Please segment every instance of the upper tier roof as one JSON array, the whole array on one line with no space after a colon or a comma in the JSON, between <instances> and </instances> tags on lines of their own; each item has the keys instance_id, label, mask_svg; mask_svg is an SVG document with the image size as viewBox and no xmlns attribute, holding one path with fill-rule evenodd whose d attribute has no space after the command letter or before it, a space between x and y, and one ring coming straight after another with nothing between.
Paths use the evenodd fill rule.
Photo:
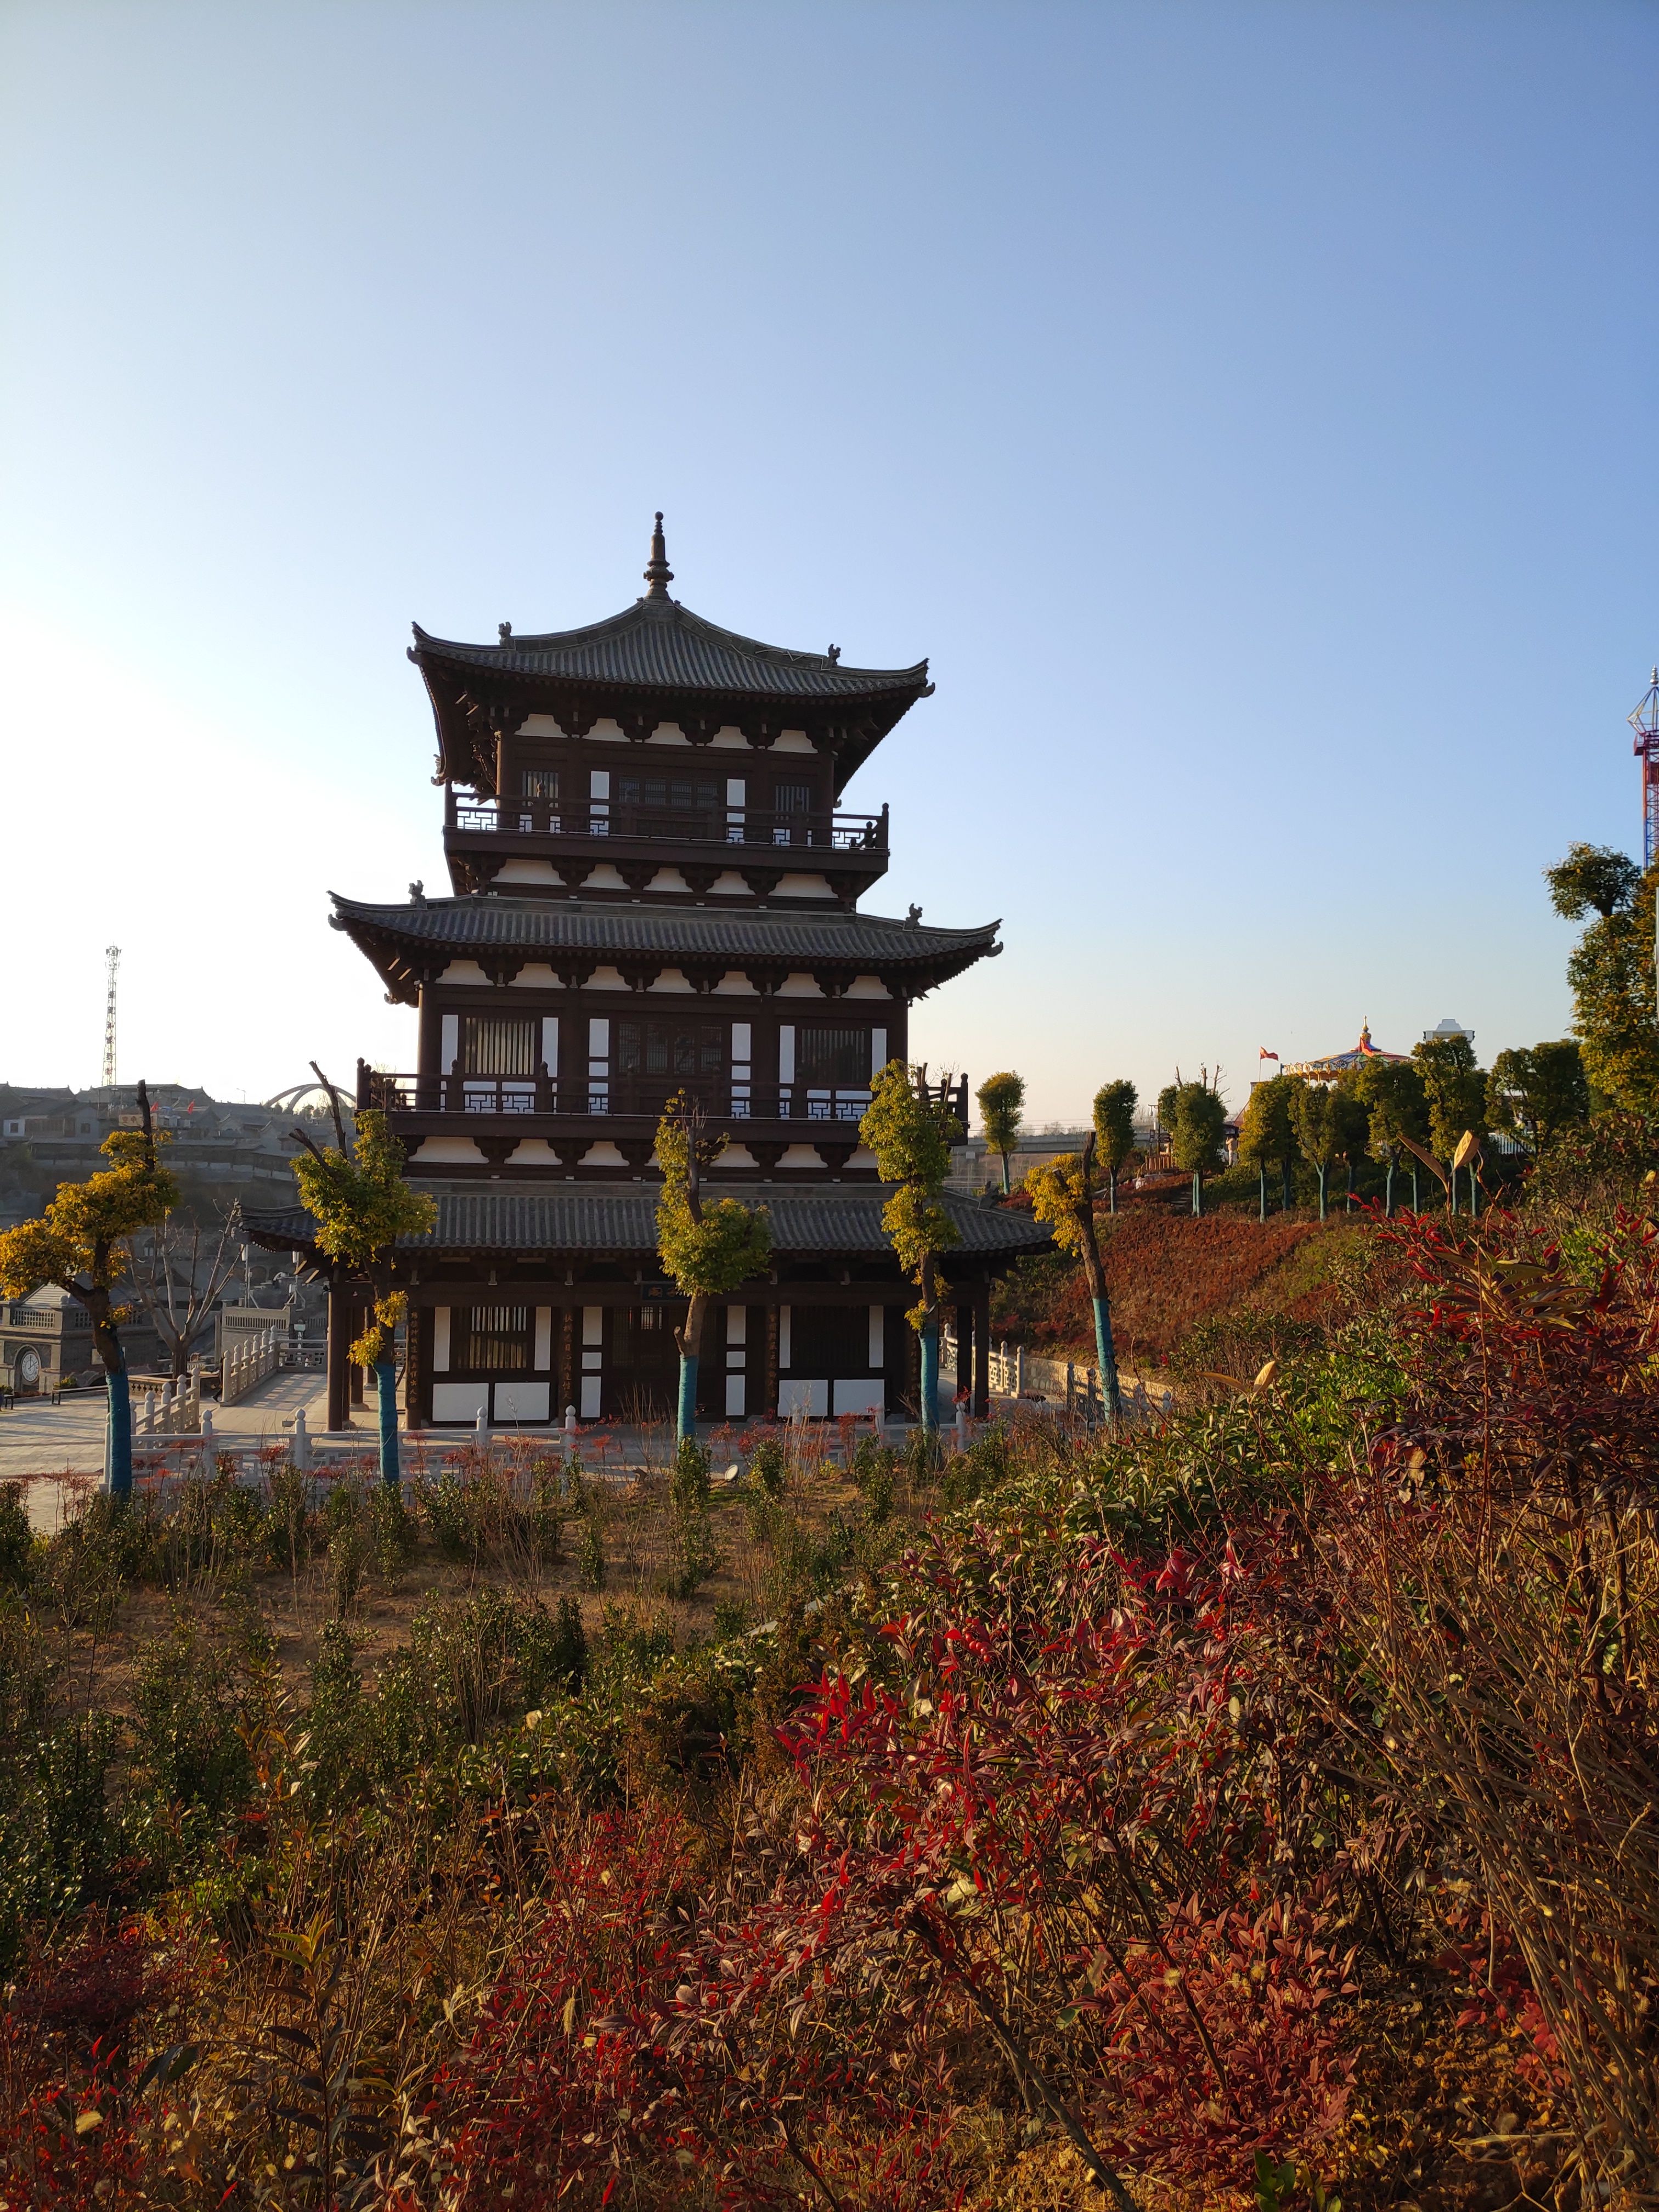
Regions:
<instances>
[{"instance_id":1,"label":"upper tier roof","mask_svg":"<svg viewBox=\"0 0 1659 2212\"><path fill-rule=\"evenodd\" d=\"M419 979L437 975L451 958L471 957L488 967L539 961L558 967L605 963L753 967L775 974L825 968L846 974L894 972L913 990L927 990L997 951L995 921L960 931L854 912L793 913L774 908L750 911L653 904L513 900L490 894L416 904L359 902L335 894L331 927L345 931L374 963L394 997L412 1002Z\"/></svg>"},{"instance_id":2,"label":"upper tier roof","mask_svg":"<svg viewBox=\"0 0 1659 2212\"><path fill-rule=\"evenodd\" d=\"M416 624L410 655L428 681L442 744L441 772L453 781L494 783L488 746L477 744L477 721L545 709L581 726L601 714L617 713L641 721L690 722L693 735L707 735L721 723L771 730L798 725L834 730L839 787L915 701L931 693L927 659L899 670L852 667L840 663L837 648L814 653L773 646L714 624L672 599L659 514L644 596L607 620L574 629L519 636L505 623L494 646L440 639Z\"/></svg>"},{"instance_id":3,"label":"upper tier roof","mask_svg":"<svg viewBox=\"0 0 1659 2212\"><path fill-rule=\"evenodd\" d=\"M728 697L831 702L884 699L897 690L920 696L927 684L927 660L897 671L847 667L826 656L771 646L719 627L675 601L646 597L606 620L580 629L534 635L507 635L494 647L440 640L414 624L417 659L426 656L492 672Z\"/></svg>"}]
</instances>

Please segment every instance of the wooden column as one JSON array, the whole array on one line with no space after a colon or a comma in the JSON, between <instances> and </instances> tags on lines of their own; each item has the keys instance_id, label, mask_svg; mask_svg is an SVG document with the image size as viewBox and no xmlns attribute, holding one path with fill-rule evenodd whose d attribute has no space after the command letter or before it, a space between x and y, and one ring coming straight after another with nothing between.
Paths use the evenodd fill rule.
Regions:
<instances>
[{"instance_id":1,"label":"wooden column","mask_svg":"<svg viewBox=\"0 0 1659 2212\"><path fill-rule=\"evenodd\" d=\"M404 1407L406 1427L413 1431L426 1426L424 1401L427 1395L428 1358L425 1333L432 1327L430 1310L410 1306L404 1328Z\"/></svg>"},{"instance_id":2,"label":"wooden column","mask_svg":"<svg viewBox=\"0 0 1659 2212\"><path fill-rule=\"evenodd\" d=\"M975 1308L970 1299L959 1293L954 1314L957 1350L954 1395L959 1398L964 1390L972 1393L975 1353Z\"/></svg>"},{"instance_id":3,"label":"wooden column","mask_svg":"<svg viewBox=\"0 0 1659 2212\"><path fill-rule=\"evenodd\" d=\"M991 1285L988 1273L976 1285L974 1303L975 1325L975 1346L971 1412L975 1419L988 1419L990 1412L990 1315Z\"/></svg>"},{"instance_id":4,"label":"wooden column","mask_svg":"<svg viewBox=\"0 0 1659 2212\"><path fill-rule=\"evenodd\" d=\"M766 1334L764 1391L764 1416L769 1420L777 1420L780 1378L780 1305L775 1298L766 1307Z\"/></svg>"},{"instance_id":5,"label":"wooden column","mask_svg":"<svg viewBox=\"0 0 1659 2212\"><path fill-rule=\"evenodd\" d=\"M328 1289L326 1358L327 1368L327 1426L330 1431L343 1430L349 1424L349 1348L353 1334L351 1325L352 1300L347 1286L331 1281Z\"/></svg>"},{"instance_id":6,"label":"wooden column","mask_svg":"<svg viewBox=\"0 0 1659 2212\"><path fill-rule=\"evenodd\" d=\"M352 1408L362 1407L366 1402L366 1371L359 1363L352 1362L349 1364L349 1401ZM367 1318L367 1310L359 1295L355 1295L349 1300L349 1340L353 1341L363 1333Z\"/></svg>"},{"instance_id":7,"label":"wooden column","mask_svg":"<svg viewBox=\"0 0 1659 2212\"><path fill-rule=\"evenodd\" d=\"M560 1387L556 1418L562 1422L566 1407L574 1406L580 1409L577 1382L578 1363L579 1308L567 1303L561 1309L562 1346L559 1366Z\"/></svg>"}]
</instances>

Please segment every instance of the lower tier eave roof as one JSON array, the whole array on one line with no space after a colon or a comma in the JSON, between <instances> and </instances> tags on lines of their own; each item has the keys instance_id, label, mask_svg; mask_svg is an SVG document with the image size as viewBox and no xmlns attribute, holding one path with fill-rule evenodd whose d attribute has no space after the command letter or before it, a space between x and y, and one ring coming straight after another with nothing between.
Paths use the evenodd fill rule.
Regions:
<instances>
[{"instance_id":1,"label":"lower tier eave roof","mask_svg":"<svg viewBox=\"0 0 1659 2212\"><path fill-rule=\"evenodd\" d=\"M398 1243L399 1256L535 1258L562 1261L609 1258L658 1261L655 1190L631 1184L610 1189L589 1186L572 1190L500 1193L465 1188L434 1191L439 1214L434 1231ZM766 1194L761 1200L770 1217L774 1252L781 1259L836 1258L893 1261L893 1251L881 1224L881 1212L891 1190L878 1186L855 1191ZM1048 1231L1029 1216L946 1193L943 1203L957 1228L960 1242L940 1253L942 1261L1011 1261L1053 1249ZM263 1249L314 1251L315 1223L301 1206L268 1210L242 1209L242 1228ZM706 1197L735 1196L755 1204L755 1192L708 1188Z\"/></svg>"}]
</instances>

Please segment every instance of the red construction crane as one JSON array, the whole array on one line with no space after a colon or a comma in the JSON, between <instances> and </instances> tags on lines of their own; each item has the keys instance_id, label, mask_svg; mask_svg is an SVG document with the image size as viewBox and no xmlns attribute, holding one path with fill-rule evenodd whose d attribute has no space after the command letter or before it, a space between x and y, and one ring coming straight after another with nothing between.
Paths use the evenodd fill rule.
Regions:
<instances>
[{"instance_id":1,"label":"red construction crane","mask_svg":"<svg viewBox=\"0 0 1659 2212\"><path fill-rule=\"evenodd\" d=\"M1659 848L1659 667L1655 667L1647 693L1627 719L1636 733L1633 752L1642 762L1644 867L1651 867Z\"/></svg>"}]
</instances>

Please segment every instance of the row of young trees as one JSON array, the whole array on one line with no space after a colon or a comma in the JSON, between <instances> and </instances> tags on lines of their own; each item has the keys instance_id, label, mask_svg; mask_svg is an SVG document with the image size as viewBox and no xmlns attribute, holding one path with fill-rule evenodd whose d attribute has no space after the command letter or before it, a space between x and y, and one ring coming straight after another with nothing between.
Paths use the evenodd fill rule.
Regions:
<instances>
[{"instance_id":1,"label":"row of young trees","mask_svg":"<svg viewBox=\"0 0 1659 2212\"><path fill-rule=\"evenodd\" d=\"M1432 1036L1419 1044L1409 1060L1368 1060L1327 1085L1285 1073L1255 1086L1239 1126L1238 1158L1260 1174L1264 1216L1269 1175L1281 1176L1286 1207L1292 1202L1292 1177L1298 1158L1312 1166L1318 1180L1320 1218L1326 1218L1330 1170L1346 1166L1351 1189L1355 1168L1368 1157L1386 1170L1384 1211L1392 1214L1395 1170L1407 1168L1419 1205L1419 1167L1427 1166L1455 1205L1457 1174L1469 1162L1470 1206L1479 1206L1476 1161L1483 1138L1501 1130L1535 1158L1566 1128L1587 1119L1591 1099L1579 1046L1569 1039L1500 1053L1489 1073L1480 1069L1467 1036Z\"/></svg>"}]
</instances>

